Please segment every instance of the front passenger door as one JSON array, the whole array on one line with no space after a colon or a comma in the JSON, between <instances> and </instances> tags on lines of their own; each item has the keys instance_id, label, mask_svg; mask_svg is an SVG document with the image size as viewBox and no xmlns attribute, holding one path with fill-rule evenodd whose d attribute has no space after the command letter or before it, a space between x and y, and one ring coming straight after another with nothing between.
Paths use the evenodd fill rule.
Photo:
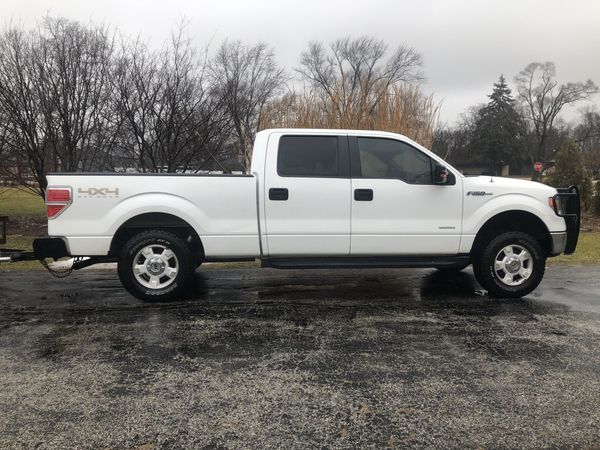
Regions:
<instances>
[{"instance_id":1,"label":"front passenger door","mask_svg":"<svg viewBox=\"0 0 600 450\"><path fill-rule=\"evenodd\" d=\"M352 176L351 255L421 255L426 254L453 255L458 253L461 235L462 209L462 177L453 175L455 183L451 185L436 185L433 178L436 161L424 152L404 141L389 138L349 136Z\"/></svg>"}]
</instances>

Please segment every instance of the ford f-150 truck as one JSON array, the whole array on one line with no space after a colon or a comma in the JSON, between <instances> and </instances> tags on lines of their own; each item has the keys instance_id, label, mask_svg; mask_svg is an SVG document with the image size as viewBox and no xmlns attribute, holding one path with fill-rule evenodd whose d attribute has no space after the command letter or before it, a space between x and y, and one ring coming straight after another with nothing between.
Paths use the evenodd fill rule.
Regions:
<instances>
[{"instance_id":1,"label":"ford f-150 truck","mask_svg":"<svg viewBox=\"0 0 600 450\"><path fill-rule=\"evenodd\" d=\"M88 257L80 266L102 261L117 261L120 281L133 296L146 300L180 297L196 268L204 262L261 259L262 266L275 268L430 267L445 270L461 270L471 264L477 280L492 296L521 297L536 289L543 276L547 257L575 251L579 232L579 195L576 187L557 189L539 183L491 176L466 177L436 155L402 135L387 132L313 129L272 129L259 132L255 140L250 174L234 175L75 173L49 173L46 199L49 236L35 240L34 249L37 258Z\"/></svg>"}]
</instances>

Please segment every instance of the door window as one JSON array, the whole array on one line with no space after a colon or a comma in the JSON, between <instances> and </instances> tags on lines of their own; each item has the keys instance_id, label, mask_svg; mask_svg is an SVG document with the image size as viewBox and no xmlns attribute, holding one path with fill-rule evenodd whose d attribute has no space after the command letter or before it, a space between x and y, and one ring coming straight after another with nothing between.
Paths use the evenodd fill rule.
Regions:
<instances>
[{"instance_id":1,"label":"door window","mask_svg":"<svg viewBox=\"0 0 600 450\"><path fill-rule=\"evenodd\" d=\"M339 174L339 161L338 140L338 136L281 136L278 151L277 169L280 176L299 177L337 177Z\"/></svg>"},{"instance_id":2,"label":"door window","mask_svg":"<svg viewBox=\"0 0 600 450\"><path fill-rule=\"evenodd\" d=\"M399 179L411 184L433 184L433 163L431 158L422 152L406 143L397 140L377 138L358 138L358 147L362 178L388 178Z\"/></svg>"}]
</instances>

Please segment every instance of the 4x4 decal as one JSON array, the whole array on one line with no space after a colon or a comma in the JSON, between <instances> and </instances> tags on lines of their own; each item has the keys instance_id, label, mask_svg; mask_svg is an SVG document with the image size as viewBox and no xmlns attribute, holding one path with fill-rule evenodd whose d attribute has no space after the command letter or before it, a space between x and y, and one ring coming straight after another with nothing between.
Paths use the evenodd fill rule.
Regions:
<instances>
[{"instance_id":1,"label":"4x4 decal","mask_svg":"<svg viewBox=\"0 0 600 450\"><path fill-rule=\"evenodd\" d=\"M78 188L78 196L84 198L118 198L119 194L119 188L109 188L105 187L99 188L92 187L86 189Z\"/></svg>"}]
</instances>

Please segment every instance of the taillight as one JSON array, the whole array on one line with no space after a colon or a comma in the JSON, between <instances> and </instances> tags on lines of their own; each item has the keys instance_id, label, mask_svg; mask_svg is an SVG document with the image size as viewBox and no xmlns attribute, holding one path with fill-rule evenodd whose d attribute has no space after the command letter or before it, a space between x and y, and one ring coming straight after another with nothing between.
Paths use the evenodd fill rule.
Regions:
<instances>
[{"instance_id":1,"label":"taillight","mask_svg":"<svg viewBox=\"0 0 600 450\"><path fill-rule=\"evenodd\" d=\"M62 187L58 188L49 187L46 191L46 199L47 213L48 219L52 219L56 217L61 213L71 204L72 200L72 193L71 188L66 187Z\"/></svg>"}]
</instances>

